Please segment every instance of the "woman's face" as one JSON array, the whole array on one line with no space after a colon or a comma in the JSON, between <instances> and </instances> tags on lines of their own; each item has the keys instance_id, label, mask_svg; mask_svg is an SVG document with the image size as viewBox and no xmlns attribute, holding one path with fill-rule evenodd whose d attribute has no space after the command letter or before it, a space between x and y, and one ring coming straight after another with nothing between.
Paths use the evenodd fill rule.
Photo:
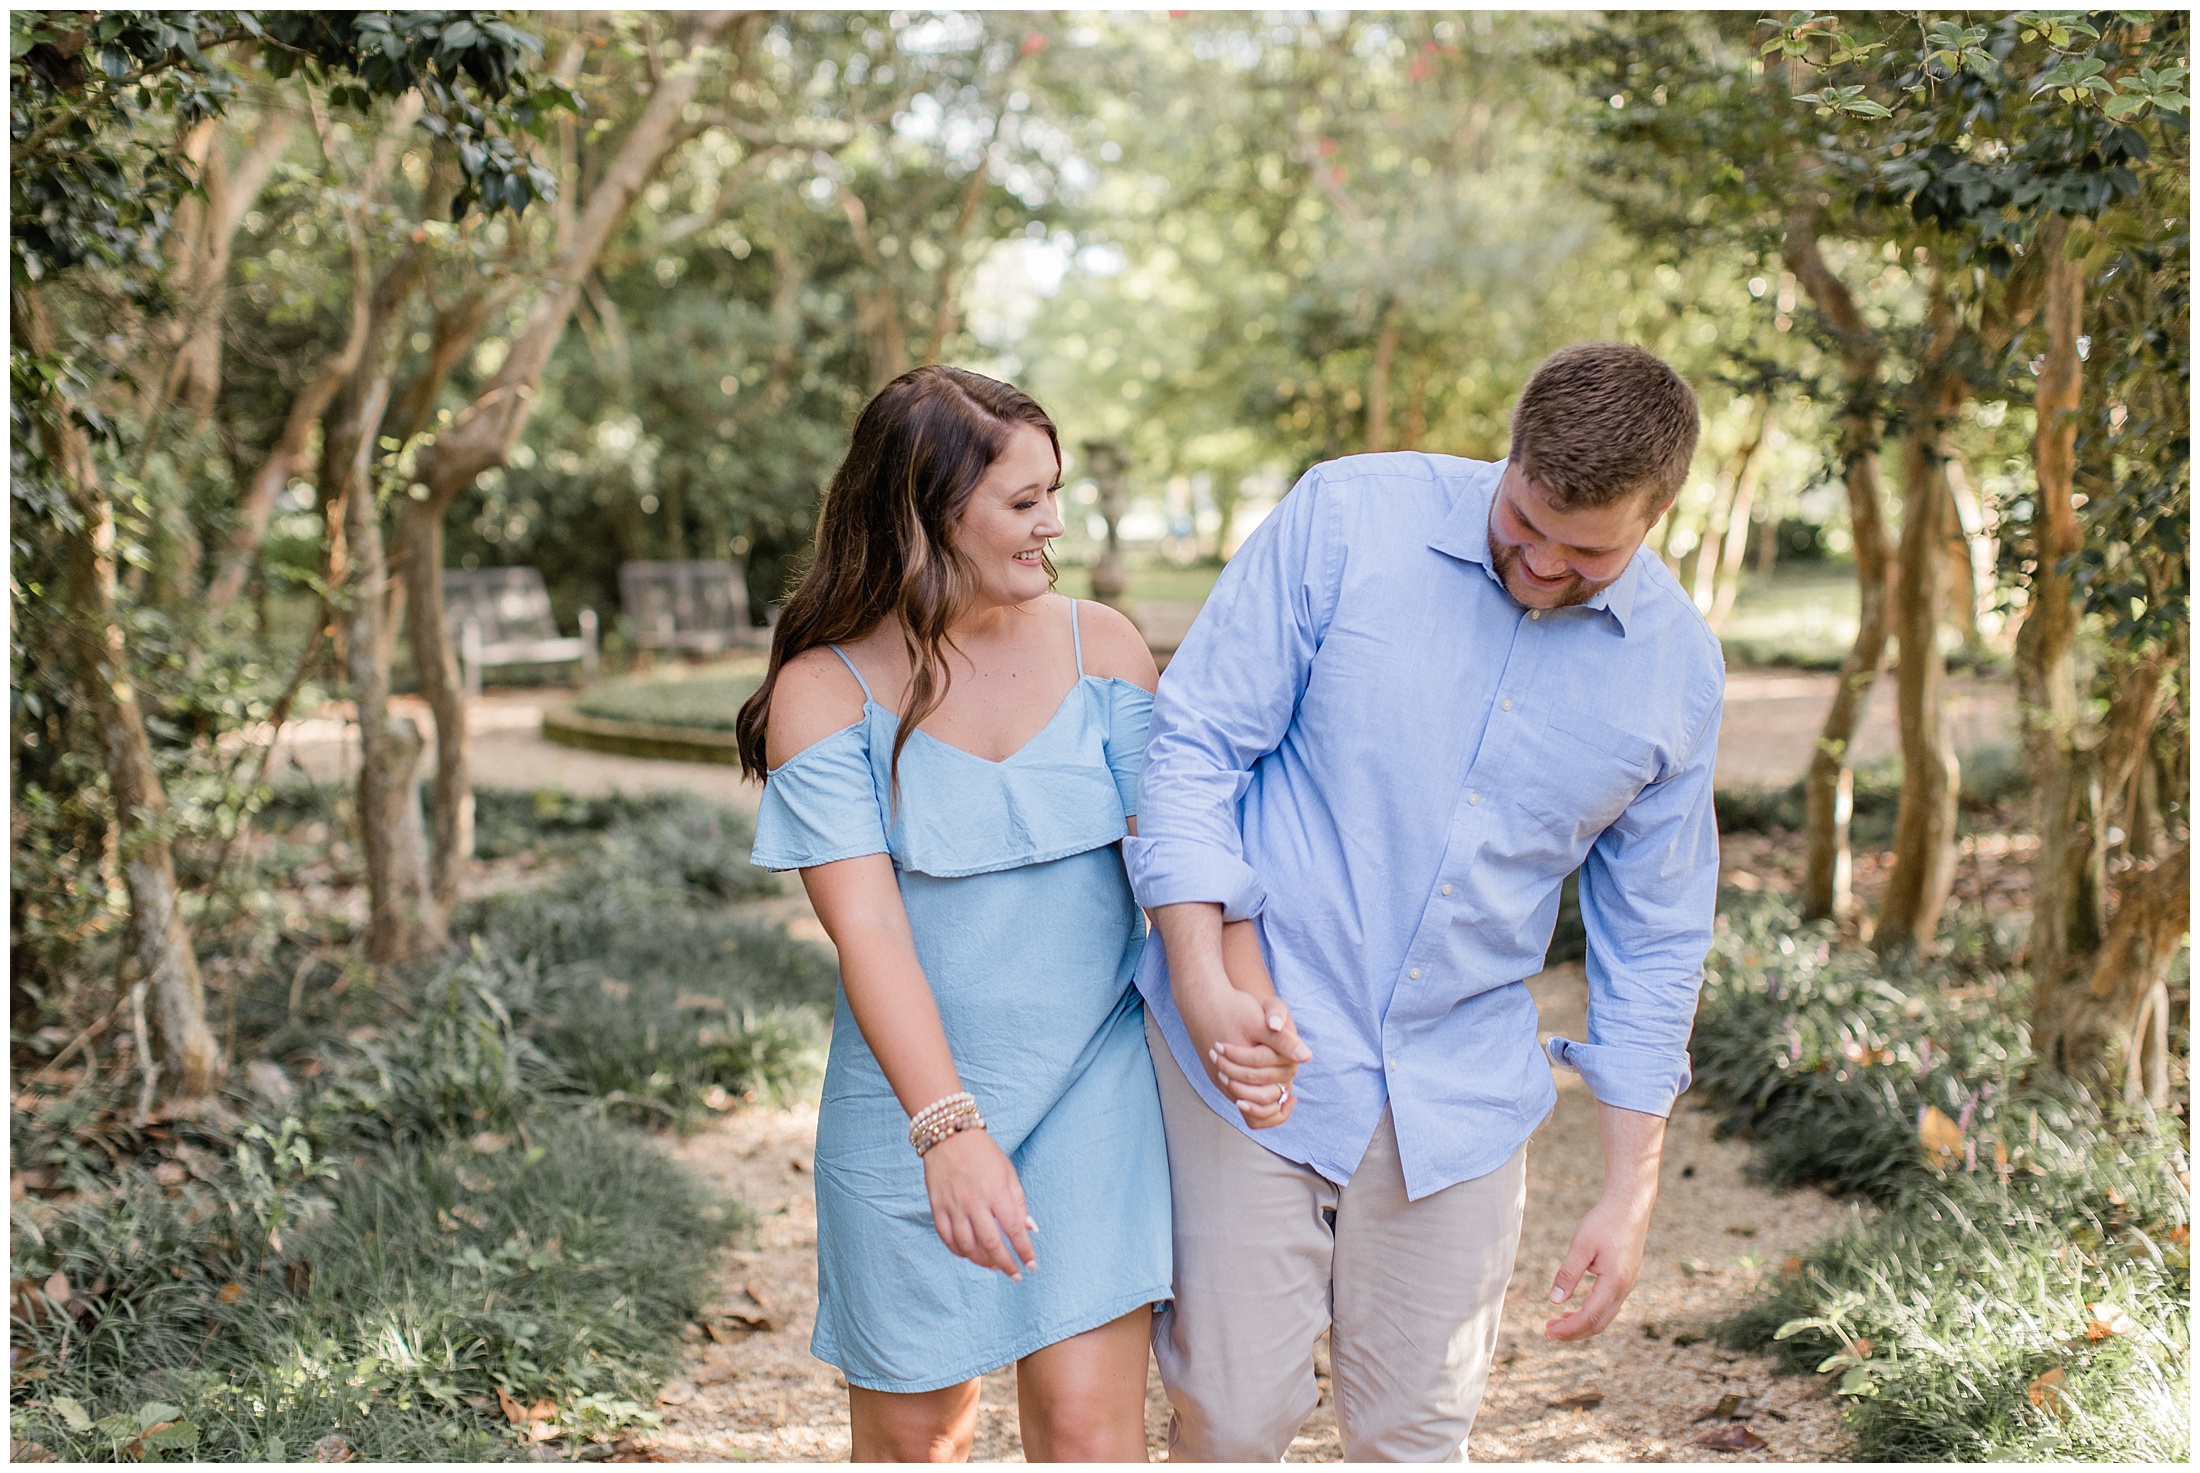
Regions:
<instances>
[{"instance_id":1,"label":"woman's face","mask_svg":"<svg viewBox=\"0 0 2200 1473\"><path fill-rule=\"evenodd\" d=\"M1048 437L1034 426L1018 423L1011 428L1008 444L974 489L954 531L954 546L977 575L974 603L979 607L1020 605L1047 594L1051 585L1041 556L1046 542L1064 533L1058 506L1059 465Z\"/></svg>"}]
</instances>

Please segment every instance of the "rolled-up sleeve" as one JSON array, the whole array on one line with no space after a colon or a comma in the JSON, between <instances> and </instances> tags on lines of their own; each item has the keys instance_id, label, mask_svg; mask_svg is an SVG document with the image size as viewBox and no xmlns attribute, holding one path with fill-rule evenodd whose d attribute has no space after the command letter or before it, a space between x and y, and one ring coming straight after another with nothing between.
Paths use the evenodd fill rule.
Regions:
<instances>
[{"instance_id":1,"label":"rolled-up sleeve","mask_svg":"<svg viewBox=\"0 0 2200 1473\"><path fill-rule=\"evenodd\" d=\"M1646 788L1592 847L1581 873L1580 906L1588 943L1586 969L1590 995L1586 1044L1556 1037L1548 1045L1553 1062L1575 1068L1600 1103L1665 1117L1692 1078L1687 1048L1715 914L1718 868L1717 830L1711 795L1722 699L1714 695L1683 763Z\"/></svg>"},{"instance_id":2,"label":"rolled-up sleeve","mask_svg":"<svg viewBox=\"0 0 2200 1473\"><path fill-rule=\"evenodd\" d=\"M1343 547L1335 529L1336 499L1324 492L1319 468L1309 472L1228 563L1199 617L1160 680L1140 784L1138 836L1125 841L1125 859L1135 895L1144 907L1191 902L1219 903L1228 921L1249 918L1262 909L1266 888L1244 857L1238 810L1257 763L1281 743L1306 685L1310 665L1332 612Z\"/></svg>"}]
</instances>

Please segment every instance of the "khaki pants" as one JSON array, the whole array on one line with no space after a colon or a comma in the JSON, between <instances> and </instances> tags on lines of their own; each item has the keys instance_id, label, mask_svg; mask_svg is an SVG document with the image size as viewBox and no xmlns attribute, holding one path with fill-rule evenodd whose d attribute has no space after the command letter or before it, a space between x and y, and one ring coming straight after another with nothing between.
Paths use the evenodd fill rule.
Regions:
<instances>
[{"instance_id":1,"label":"khaki pants","mask_svg":"<svg viewBox=\"0 0 2200 1473\"><path fill-rule=\"evenodd\" d=\"M1169 1447L1171 1461L1280 1461L1318 1398L1312 1350L1323 1329L1331 1331L1331 1371L1344 1456L1347 1461L1465 1461L1467 1439L1487 1379L1521 1227L1525 1185L1525 1146L1492 1173L1409 1203L1388 1109L1352 1178L1342 1188L1257 1144L1216 1114L1191 1088L1150 1019L1147 1027L1163 1104L1174 1200L1175 1301L1155 1319L1154 1350L1172 1407Z\"/></svg>"}]
</instances>

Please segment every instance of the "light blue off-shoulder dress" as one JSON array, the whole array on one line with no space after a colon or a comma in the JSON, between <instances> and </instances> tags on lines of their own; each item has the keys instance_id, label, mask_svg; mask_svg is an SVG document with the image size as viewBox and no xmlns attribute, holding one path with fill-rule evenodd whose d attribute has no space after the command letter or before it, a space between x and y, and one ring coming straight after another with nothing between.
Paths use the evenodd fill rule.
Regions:
<instances>
[{"instance_id":1,"label":"light blue off-shoulder dress","mask_svg":"<svg viewBox=\"0 0 2200 1473\"><path fill-rule=\"evenodd\" d=\"M912 1393L953 1385L1171 1296L1170 1186L1157 1089L1133 973L1145 932L1118 850L1134 808L1152 697L1132 684L1083 674L1080 641L1078 681L1045 727L1013 756L996 764L917 731L902 751L898 807L890 799L889 762L899 718L866 695L862 719L809 747L768 775L752 858L762 867L784 871L882 852L891 856L922 968L935 996L958 1072L1017 1171L1033 1218L1038 1269L1017 1282L956 1257L939 1241L906 1117L840 993L836 1008L815 1152L820 1301L811 1350L861 1388Z\"/></svg>"}]
</instances>

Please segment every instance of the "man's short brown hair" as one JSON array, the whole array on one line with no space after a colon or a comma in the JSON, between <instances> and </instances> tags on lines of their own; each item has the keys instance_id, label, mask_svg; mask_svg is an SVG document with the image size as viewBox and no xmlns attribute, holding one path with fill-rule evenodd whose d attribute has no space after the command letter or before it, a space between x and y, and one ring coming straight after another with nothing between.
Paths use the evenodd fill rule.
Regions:
<instances>
[{"instance_id":1,"label":"man's short brown hair","mask_svg":"<svg viewBox=\"0 0 2200 1473\"><path fill-rule=\"evenodd\" d=\"M1678 495L1696 446L1700 415L1693 392L1671 367L1650 352L1627 344L1588 342L1561 349L1538 366L1522 393L1512 417L1510 456L1539 490L1563 509L1607 506L1647 492L1653 519Z\"/></svg>"}]
</instances>

